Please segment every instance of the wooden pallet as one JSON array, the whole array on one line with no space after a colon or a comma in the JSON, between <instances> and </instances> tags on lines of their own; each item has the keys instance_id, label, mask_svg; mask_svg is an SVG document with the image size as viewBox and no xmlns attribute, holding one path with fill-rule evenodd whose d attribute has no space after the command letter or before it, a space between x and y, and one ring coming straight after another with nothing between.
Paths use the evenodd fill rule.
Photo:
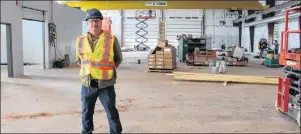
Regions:
<instances>
[{"instance_id":1,"label":"wooden pallet","mask_svg":"<svg viewBox=\"0 0 301 134\"><path fill-rule=\"evenodd\" d=\"M150 68L149 67L148 72L152 72L165 73L173 73L175 69L160 69Z\"/></svg>"},{"instance_id":2,"label":"wooden pallet","mask_svg":"<svg viewBox=\"0 0 301 134\"><path fill-rule=\"evenodd\" d=\"M193 64L193 66L209 66L209 64Z\"/></svg>"},{"instance_id":3,"label":"wooden pallet","mask_svg":"<svg viewBox=\"0 0 301 134\"><path fill-rule=\"evenodd\" d=\"M247 65L234 64L229 64L226 66L235 66L242 67L246 67Z\"/></svg>"}]
</instances>

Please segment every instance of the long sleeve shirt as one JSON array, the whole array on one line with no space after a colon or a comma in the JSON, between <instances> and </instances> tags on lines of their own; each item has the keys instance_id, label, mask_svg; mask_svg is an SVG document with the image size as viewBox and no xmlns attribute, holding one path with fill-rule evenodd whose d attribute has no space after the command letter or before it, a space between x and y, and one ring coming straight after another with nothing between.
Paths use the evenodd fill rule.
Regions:
<instances>
[{"instance_id":1,"label":"long sleeve shirt","mask_svg":"<svg viewBox=\"0 0 301 134\"><path fill-rule=\"evenodd\" d=\"M121 63L122 63L123 59L121 48L119 43L116 37L114 35L114 61L117 69ZM99 88L105 88L113 85L116 84L117 77L117 73L116 69L114 69L114 73L112 79L108 80L98 80L98 84ZM94 48L99 38L100 37L96 38L98 39L92 40L91 34L89 37L89 41L93 52L94 50ZM89 85L89 77L91 76L84 76L81 78L85 80L84 81L82 84L84 86L88 87ZM77 59L79 60L78 56ZM80 65L80 60L79 63ZM92 77L91 79L93 79Z\"/></svg>"}]
</instances>

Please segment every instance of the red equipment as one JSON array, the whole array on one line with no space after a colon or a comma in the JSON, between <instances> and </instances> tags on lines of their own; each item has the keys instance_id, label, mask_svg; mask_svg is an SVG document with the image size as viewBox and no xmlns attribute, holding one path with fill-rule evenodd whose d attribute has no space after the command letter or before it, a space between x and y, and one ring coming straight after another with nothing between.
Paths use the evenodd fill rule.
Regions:
<instances>
[{"instance_id":1,"label":"red equipment","mask_svg":"<svg viewBox=\"0 0 301 134\"><path fill-rule=\"evenodd\" d=\"M104 17L102 21L103 21L102 26L102 30L107 33L112 33L111 22L112 22L111 17Z\"/></svg>"},{"instance_id":2,"label":"red equipment","mask_svg":"<svg viewBox=\"0 0 301 134\"><path fill-rule=\"evenodd\" d=\"M288 30L289 13L292 12L299 12L301 11L301 7L299 6L295 6L297 7L290 8L284 11L285 13L285 26L284 30L281 34L281 38L280 55L279 62L280 64L285 66L283 70L285 73L285 77L281 77L279 78L277 99L275 103L276 109L282 113L284 113L295 119L299 125L300 127L300 105L301 101L300 96L301 74L300 63L301 65L300 58L300 51L298 52L289 52L288 48L289 44L288 40L289 34L293 34L292 33L301 35L300 34L300 15L299 18L299 30Z\"/></svg>"},{"instance_id":3,"label":"red equipment","mask_svg":"<svg viewBox=\"0 0 301 134\"><path fill-rule=\"evenodd\" d=\"M300 30L288 30L289 13L291 12L295 12L295 13L299 12L300 14L301 10L300 6L295 6L297 7L290 8L286 10L285 11L285 26L284 30L281 34L281 39L280 52L280 56L279 63L282 65L289 66L293 68L301 70L300 69L300 52L294 53L289 53L288 50L288 38L290 33L300 34ZM300 25L300 22L299 23Z\"/></svg>"}]
</instances>

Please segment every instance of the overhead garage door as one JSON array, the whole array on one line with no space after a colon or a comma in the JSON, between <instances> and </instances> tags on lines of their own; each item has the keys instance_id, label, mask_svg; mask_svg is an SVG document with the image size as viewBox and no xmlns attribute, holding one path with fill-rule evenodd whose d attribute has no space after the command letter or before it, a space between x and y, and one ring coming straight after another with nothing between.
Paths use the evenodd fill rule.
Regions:
<instances>
[{"instance_id":1,"label":"overhead garage door","mask_svg":"<svg viewBox=\"0 0 301 134\"><path fill-rule=\"evenodd\" d=\"M180 19L178 18L180 17L176 18L171 17L166 20L166 38L169 42L171 44L176 45L177 43L177 35L188 34L192 34L193 37L200 37L202 34L202 22L200 19L196 18L194 18L184 17Z\"/></svg>"},{"instance_id":2,"label":"overhead garage door","mask_svg":"<svg viewBox=\"0 0 301 134\"><path fill-rule=\"evenodd\" d=\"M178 42L177 39L177 35L188 34L192 34L193 37L200 37L202 34L202 15L201 10L165 10L166 22L166 34L166 39L170 42L168 43L177 46Z\"/></svg>"},{"instance_id":3,"label":"overhead garage door","mask_svg":"<svg viewBox=\"0 0 301 134\"><path fill-rule=\"evenodd\" d=\"M125 10L124 15L125 16L124 23L124 46L130 48L134 48L134 46L140 44L135 40L138 39L140 37L136 32L140 30L135 26L140 22L134 17L136 17L136 13L135 10ZM145 43L143 43L151 48L154 48L157 44L159 37L159 19L158 15L159 11L156 10L156 15L157 15L156 19L149 19L145 21L146 25L143 25L147 27L143 29L146 31L147 31L147 34L143 37L147 38L147 42ZM144 34L142 30L140 33L140 34ZM139 25L142 26L143 24Z\"/></svg>"}]
</instances>

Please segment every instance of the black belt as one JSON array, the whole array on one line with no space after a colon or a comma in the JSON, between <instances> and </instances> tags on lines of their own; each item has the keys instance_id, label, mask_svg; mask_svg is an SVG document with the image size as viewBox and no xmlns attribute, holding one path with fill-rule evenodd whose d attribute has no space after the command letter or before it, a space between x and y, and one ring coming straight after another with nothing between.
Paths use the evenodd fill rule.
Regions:
<instances>
[{"instance_id":1,"label":"black belt","mask_svg":"<svg viewBox=\"0 0 301 134\"><path fill-rule=\"evenodd\" d=\"M90 82L90 87L93 88L98 88L99 87L98 84L98 80L96 79L92 79L88 82Z\"/></svg>"}]
</instances>

